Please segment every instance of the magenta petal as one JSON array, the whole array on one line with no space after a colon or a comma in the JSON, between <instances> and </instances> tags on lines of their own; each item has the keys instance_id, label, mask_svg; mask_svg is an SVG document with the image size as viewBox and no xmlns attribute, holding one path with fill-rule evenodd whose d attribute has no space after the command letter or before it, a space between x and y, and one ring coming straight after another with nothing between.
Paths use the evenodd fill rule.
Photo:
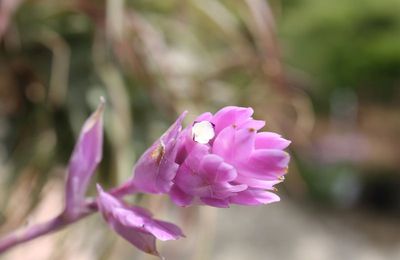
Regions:
<instances>
[{"instance_id":1,"label":"magenta petal","mask_svg":"<svg viewBox=\"0 0 400 260\"><path fill-rule=\"evenodd\" d=\"M271 132L261 132L256 134L255 147L257 149L283 149L287 148L290 144L291 143L290 141L283 138L278 134Z\"/></svg>"},{"instance_id":2,"label":"magenta petal","mask_svg":"<svg viewBox=\"0 0 400 260\"><path fill-rule=\"evenodd\" d=\"M238 128L245 129L252 129L257 131L264 127L265 125L265 121L261 120L255 120L251 118L250 119L246 121L240 125L239 124Z\"/></svg>"},{"instance_id":3,"label":"magenta petal","mask_svg":"<svg viewBox=\"0 0 400 260\"><path fill-rule=\"evenodd\" d=\"M260 179L265 180L275 180L286 173L288 165L290 158L289 154L281 150L263 149L258 150L254 150L246 164L241 164L239 172L243 177L251 177Z\"/></svg>"},{"instance_id":4,"label":"magenta petal","mask_svg":"<svg viewBox=\"0 0 400 260\"><path fill-rule=\"evenodd\" d=\"M201 163L200 170L203 172L208 172L212 173L217 172L217 170L222 163L223 163L223 159L219 156L212 154L207 154L202 158Z\"/></svg>"},{"instance_id":5,"label":"magenta petal","mask_svg":"<svg viewBox=\"0 0 400 260\"><path fill-rule=\"evenodd\" d=\"M238 193L237 196L231 197L230 198L230 202L235 204L244 205L254 205L267 204L279 201L280 200L279 196L271 192L266 191L257 189L248 189L248 190Z\"/></svg>"},{"instance_id":6,"label":"magenta petal","mask_svg":"<svg viewBox=\"0 0 400 260\"><path fill-rule=\"evenodd\" d=\"M279 170L286 169L288 165L290 158L289 154L286 152L280 150L266 149L258 149L260 150L255 150L250 157L249 162L249 164L255 163L254 164L255 167L263 167L267 170Z\"/></svg>"},{"instance_id":7,"label":"magenta petal","mask_svg":"<svg viewBox=\"0 0 400 260\"><path fill-rule=\"evenodd\" d=\"M195 149L188 157L186 161L181 165L174 180L177 189L172 191L173 197L172 195L173 200L178 200L177 205L186 205L192 202L192 196L202 199L204 198L211 199L217 199L217 203L221 203L220 200L234 195L235 192L244 191L247 187L247 185L232 185L228 182L234 180L238 176L234 167L224 162L219 156L208 154L204 155L201 153L196 155ZM184 194L190 196L187 202L179 202L180 198L186 199ZM194 167L190 168L191 165L195 165ZM203 155L203 159L202 157L198 155Z\"/></svg>"},{"instance_id":8,"label":"magenta petal","mask_svg":"<svg viewBox=\"0 0 400 260\"><path fill-rule=\"evenodd\" d=\"M210 112L206 112L198 116L195 120L195 122L204 121L211 121L213 117L213 116Z\"/></svg>"},{"instance_id":9,"label":"magenta petal","mask_svg":"<svg viewBox=\"0 0 400 260\"><path fill-rule=\"evenodd\" d=\"M171 223L165 221L155 220L150 224L147 224L146 229L151 233L158 239L162 241L175 240L181 238L179 237L184 237L184 235L179 227Z\"/></svg>"},{"instance_id":10,"label":"magenta petal","mask_svg":"<svg viewBox=\"0 0 400 260\"><path fill-rule=\"evenodd\" d=\"M182 191L178 186L174 185L171 189L170 193L169 194L173 202L177 205L183 207L189 206L192 202L194 197Z\"/></svg>"},{"instance_id":11,"label":"magenta petal","mask_svg":"<svg viewBox=\"0 0 400 260\"><path fill-rule=\"evenodd\" d=\"M233 106L228 106L218 111L214 116L211 122L215 124L215 129L216 133L218 133L228 126L237 126L248 120L254 112L252 108L237 107Z\"/></svg>"},{"instance_id":12,"label":"magenta petal","mask_svg":"<svg viewBox=\"0 0 400 260\"><path fill-rule=\"evenodd\" d=\"M110 224L110 225L114 230L116 232L122 237L130 243L140 250L149 254L161 257L156 247L156 240L155 236L149 233L141 231L142 230L137 230L134 232L128 229L124 226L119 223L114 223L116 224Z\"/></svg>"},{"instance_id":13,"label":"magenta petal","mask_svg":"<svg viewBox=\"0 0 400 260\"><path fill-rule=\"evenodd\" d=\"M140 228L144 226L146 222L146 218L152 218L147 215L145 216L140 214L140 212L136 211L136 209L126 207L125 205L121 204L122 205L112 207L108 210L113 213L112 214L115 219L118 219L119 223L123 225L128 226ZM136 212L133 215L132 212Z\"/></svg>"},{"instance_id":14,"label":"magenta petal","mask_svg":"<svg viewBox=\"0 0 400 260\"><path fill-rule=\"evenodd\" d=\"M198 174L200 169L201 163L204 156L208 154L208 150L209 148L205 145L199 144L195 144L192 150L181 165L174 180L175 185L179 186L181 190L192 195L195 195L192 193L201 192L197 188L204 186L204 179Z\"/></svg>"},{"instance_id":15,"label":"magenta petal","mask_svg":"<svg viewBox=\"0 0 400 260\"><path fill-rule=\"evenodd\" d=\"M97 109L85 122L82 128L77 142L72 153L67 172L66 189L66 204L64 213L67 217L72 218L79 214L85 199L85 194L91 178L102 158L103 132L103 119L104 101L101 101Z\"/></svg>"},{"instance_id":16,"label":"magenta petal","mask_svg":"<svg viewBox=\"0 0 400 260\"><path fill-rule=\"evenodd\" d=\"M189 168L194 172L198 172L200 169L202 159L208 154L209 154L209 148L207 145L196 143L189 154L186 158L183 165L184 165Z\"/></svg>"},{"instance_id":17,"label":"magenta petal","mask_svg":"<svg viewBox=\"0 0 400 260\"><path fill-rule=\"evenodd\" d=\"M234 185L227 183L217 183L212 186L212 197L218 199L225 199L229 197L237 195L235 194L237 193L245 190L249 187L248 186L244 184Z\"/></svg>"},{"instance_id":18,"label":"magenta petal","mask_svg":"<svg viewBox=\"0 0 400 260\"><path fill-rule=\"evenodd\" d=\"M236 179L237 182L245 184L249 186L249 187L262 189L269 190L273 190L274 185L278 184L279 183L283 181L279 179L275 180L261 180L256 178L252 178L244 176L241 176L240 173Z\"/></svg>"},{"instance_id":19,"label":"magenta petal","mask_svg":"<svg viewBox=\"0 0 400 260\"><path fill-rule=\"evenodd\" d=\"M153 215L150 211L144 208L137 206L127 206L127 209L130 210L137 212L141 215L147 218L151 218Z\"/></svg>"},{"instance_id":20,"label":"magenta petal","mask_svg":"<svg viewBox=\"0 0 400 260\"><path fill-rule=\"evenodd\" d=\"M204 156L204 157L201 163L201 167L200 172L205 179L209 182L227 182L232 181L236 178L237 174L236 169L231 165L224 162L222 158L216 155L211 154Z\"/></svg>"},{"instance_id":21,"label":"magenta petal","mask_svg":"<svg viewBox=\"0 0 400 260\"><path fill-rule=\"evenodd\" d=\"M176 177L175 180L175 185L176 185L183 191L189 194L194 195L199 195L205 192L209 194L206 187L204 190L205 183L203 178L197 174L192 171L186 164L185 164L180 167Z\"/></svg>"},{"instance_id":22,"label":"magenta petal","mask_svg":"<svg viewBox=\"0 0 400 260\"><path fill-rule=\"evenodd\" d=\"M211 198L202 198L199 200L205 204L211 206L221 208L229 208L229 202L230 201L226 200Z\"/></svg>"},{"instance_id":23,"label":"magenta petal","mask_svg":"<svg viewBox=\"0 0 400 260\"><path fill-rule=\"evenodd\" d=\"M255 131L251 131L247 129L236 129L233 127L227 127L220 132L214 141L213 145L212 152L222 157L226 161L232 164L236 161L241 161L246 160L252 151L253 150L256 133Z\"/></svg>"},{"instance_id":24,"label":"magenta petal","mask_svg":"<svg viewBox=\"0 0 400 260\"><path fill-rule=\"evenodd\" d=\"M134 186L139 190L150 193L164 193L168 192L172 185L172 181L175 176L178 169L178 165L175 161L178 150L177 139L181 129L181 124L186 112L184 112L166 132L163 136L152 145L139 159L134 169L134 176L132 184Z\"/></svg>"},{"instance_id":25,"label":"magenta petal","mask_svg":"<svg viewBox=\"0 0 400 260\"><path fill-rule=\"evenodd\" d=\"M246 190L248 186L244 184L237 184L233 185L228 183L219 183L212 186L219 192L231 192L229 193L236 192L240 192ZM233 195L232 193L231 196Z\"/></svg>"},{"instance_id":26,"label":"magenta petal","mask_svg":"<svg viewBox=\"0 0 400 260\"><path fill-rule=\"evenodd\" d=\"M99 195L97 199L97 203L100 211L107 222L117 233L139 249L150 254L160 256L156 248L156 238L164 241L167 240L175 240L183 236L181 229L174 224L158 220L152 218L150 213L146 210L138 207L129 207L125 205L120 201L111 195L103 191L101 187L98 184L98 189Z\"/></svg>"}]
</instances>

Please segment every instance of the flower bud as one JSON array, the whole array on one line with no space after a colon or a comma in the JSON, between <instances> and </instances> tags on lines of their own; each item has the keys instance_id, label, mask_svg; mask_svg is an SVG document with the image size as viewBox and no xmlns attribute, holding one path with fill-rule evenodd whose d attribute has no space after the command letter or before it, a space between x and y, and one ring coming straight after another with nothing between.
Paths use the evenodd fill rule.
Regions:
<instances>
[{"instance_id":1,"label":"flower bud","mask_svg":"<svg viewBox=\"0 0 400 260\"><path fill-rule=\"evenodd\" d=\"M101 102L96 110L85 122L81 130L78 140L75 145L73 152L71 156L67 172L66 191L66 204L64 214L68 217L72 218L78 215L82 209L85 198L85 194L91 178L94 172L102 158L103 130L103 121L104 99L101 99Z\"/></svg>"}]
</instances>

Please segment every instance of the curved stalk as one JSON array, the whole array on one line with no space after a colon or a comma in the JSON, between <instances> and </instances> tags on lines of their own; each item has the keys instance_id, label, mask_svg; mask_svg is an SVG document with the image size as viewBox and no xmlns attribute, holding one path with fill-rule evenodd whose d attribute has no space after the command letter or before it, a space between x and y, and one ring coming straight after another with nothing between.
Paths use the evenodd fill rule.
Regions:
<instances>
[{"instance_id":1,"label":"curved stalk","mask_svg":"<svg viewBox=\"0 0 400 260\"><path fill-rule=\"evenodd\" d=\"M68 218L62 213L56 217L47 221L48 222L41 223L28 227L25 229L12 232L4 237L0 238L0 254L15 246L32 240L38 237L55 232L90 215L98 211L96 200L94 199L87 199L82 211L80 214L73 218ZM109 192L113 195L120 198L126 195L135 193L134 189L130 185L124 184L116 188L113 189Z\"/></svg>"}]
</instances>

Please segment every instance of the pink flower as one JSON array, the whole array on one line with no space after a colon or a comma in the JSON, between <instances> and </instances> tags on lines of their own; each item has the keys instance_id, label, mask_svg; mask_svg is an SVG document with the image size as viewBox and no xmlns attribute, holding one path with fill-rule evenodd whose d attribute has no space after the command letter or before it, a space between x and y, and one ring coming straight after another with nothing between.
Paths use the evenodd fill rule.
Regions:
<instances>
[{"instance_id":1,"label":"pink flower","mask_svg":"<svg viewBox=\"0 0 400 260\"><path fill-rule=\"evenodd\" d=\"M101 99L101 102L96 110L85 122L83 126L78 140L71 156L67 172L66 189L66 203L64 215L70 218L73 218L79 214L83 207L86 191L90 180L94 172L102 158L103 130L103 121L102 117L104 108L104 99Z\"/></svg>"},{"instance_id":2,"label":"pink flower","mask_svg":"<svg viewBox=\"0 0 400 260\"><path fill-rule=\"evenodd\" d=\"M172 180L174 179L179 166L175 161L178 147L177 146L177 139L182 129L181 124L187 112L183 112L180 116L170 128L140 157L134 168L134 176L128 185L133 189L149 193L164 193L168 192L173 184Z\"/></svg>"},{"instance_id":3,"label":"pink flower","mask_svg":"<svg viewBox=\"0 0 400 260\"><path fill-rule=\"evenodd\" d=\"M168 222L157 220L152 218L152 214L148 211L146 209L134 206L127 206L119 200L108 193L104 192L101 187L97 185L99 195L97 199L98 207L104 218L108 223L117 233L139 249L145 252L153 255L160 256L156 248L156 238L163 241L170 240L175 240L184 236L180 228L173 224Z\"/></svg>"},{"instance_id":4,"label":"pink flower","mask_svg":"<svg viewBox=\"0 0 400 260\"><path fill-rule=\"evenodd\" d=\"M236 107L230 106L222 109L215 114L205 113L199 116L194 123L182 131L179 137L179 150L175 162L179 165L170 193L172 200L180 206L187 206L193 203L198 203L218 207L227 207L231 204L252 205L264 204L279 201L279 197L271 191L274 185L282 181L287 170L290 157L287 152L282 151L291 143L277 134L269 132L256 132L266 125L264 121L255 120L251 117L254 111L250 108Z\"/></svg>"}]
</instances>

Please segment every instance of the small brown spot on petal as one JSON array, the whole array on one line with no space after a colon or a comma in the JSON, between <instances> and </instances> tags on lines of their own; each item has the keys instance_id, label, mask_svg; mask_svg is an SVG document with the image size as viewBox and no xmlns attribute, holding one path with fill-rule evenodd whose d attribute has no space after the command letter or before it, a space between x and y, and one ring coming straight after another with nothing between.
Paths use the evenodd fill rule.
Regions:
<instances>
[{"instance_id":1,"label":"small brown spot on petal","mask_svg":"<svg viewBox=\"0 0 400 260\"><path fill-rule=\"evenodd\" d=\"M163 144L161 143L160 142L159 146L156 147L151 154L151 157L155 160L158 165L160 164L161 160L165 153L165 149Z\"/></svg>"}]
</instances>

